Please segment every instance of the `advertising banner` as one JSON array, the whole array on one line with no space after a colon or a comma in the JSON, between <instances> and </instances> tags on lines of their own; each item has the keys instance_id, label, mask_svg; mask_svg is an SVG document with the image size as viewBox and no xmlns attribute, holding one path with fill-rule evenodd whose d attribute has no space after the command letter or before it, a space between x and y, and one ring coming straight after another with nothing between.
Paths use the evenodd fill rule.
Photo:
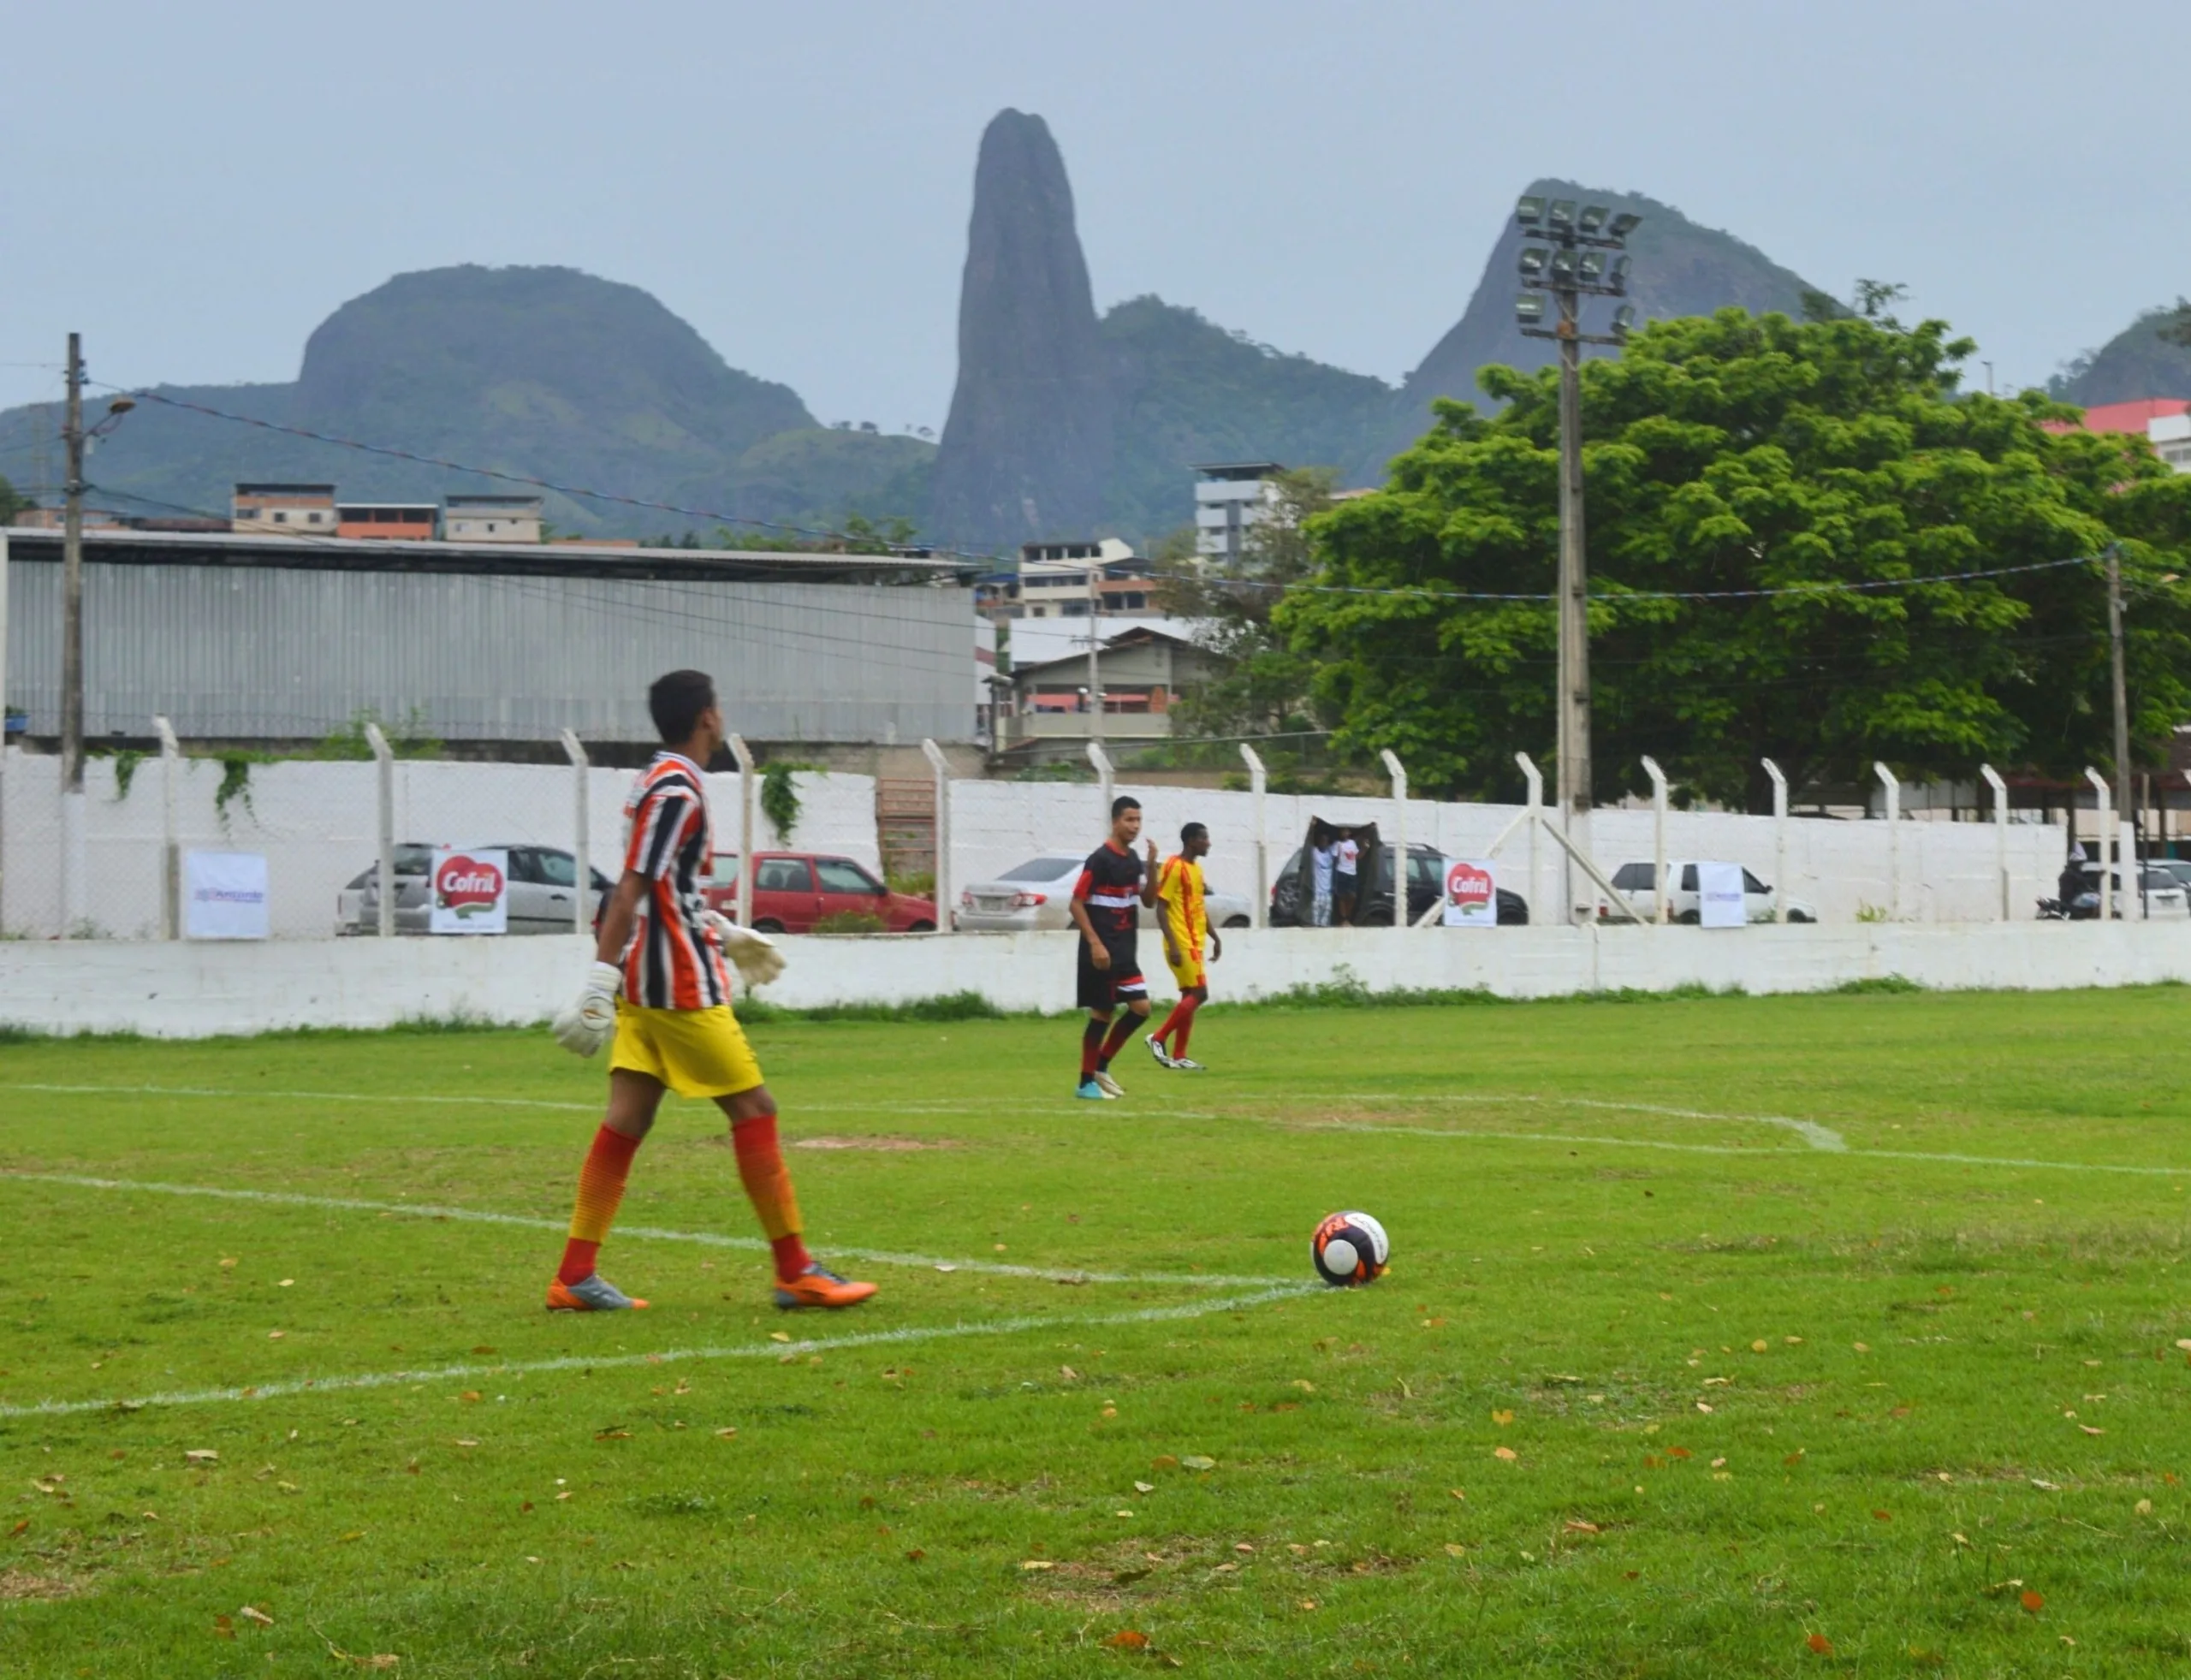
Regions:
<instances>
[{"instance_id":1,"label":"advertising banner","mask_svg":"<svg viewBox=\"0 0 2191 1680\"><path fill-rule=\"evenodd\" d=\"M507 933L508 890L508 853L505 850L436 847L431 856L429 884L430 894L429 930L435 935L501 934Z\"/></svg>"},{"instance_id":2,"label":"advertising banner","mask_svg":"<svg viewBox=\"0 0 2191 1680\"><path fill-rule=\"evenodd\" d=\"M1699 893L1699 922L1705 928L1738 928L1746 924L1743 871L1739 864L1701 862L1696 865Z\"/></svg>"},{"instance_id":3,"label":"advertising banner","mask_svg":"<svg viewBox=\"0 0 2191 1680\"><path fill-rule=\"evenodd\" d=\"M1487 860L1450 859L1446 876L1443 924L1449 927L1490 928L1497 926L1496 883L1493 866Z\"/></svg>"},{"instance_id":4,"label":"advertising banner","mask_svg":"<svg viewBox=\"0 0 2191 1680\"><path fill-rule=\"evenodd\" d=\"M183 870L185 913L183 930L187 938L264 940L270 937L268 862L264 855L192 850L184 852Z\"/></svg>"}]
</instances>

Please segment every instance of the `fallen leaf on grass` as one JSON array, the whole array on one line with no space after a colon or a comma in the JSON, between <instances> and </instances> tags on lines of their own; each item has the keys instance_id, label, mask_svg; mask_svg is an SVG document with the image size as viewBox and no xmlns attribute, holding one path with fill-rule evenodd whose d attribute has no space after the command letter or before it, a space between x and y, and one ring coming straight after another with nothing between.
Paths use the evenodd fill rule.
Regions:
<instances>
[{"instance_id":1,"label":"fallen leaf on grass","mask_svg":"<svg viewBox=\"0 0 2191 1680\"><path fill-rule=\"evenodd\" d=\"M1689 1450L1677 1446L1667 1449L1666 1456L1670 1458L1687 1460L1693 1456Z\"/></svg>"},{"instance_id":2,"label":"fallen leaf on grass","mask_svg":"<svg viewBox=\"0 0 2191 1680\"><path fill-rule=\"evenodd\" d=\"M1451 1496L1456 1499L1464 1501L1467 1497L1464 1489L1457 1487L1448 1489Z\"/></svg>"},{"instance_id":3,"label":"fallen leaf on grass","mask_svg":"<svg viewBox=\"0 0 2191 1680\"><path fill-rule=\"evenodd\" d=\"M238 1613L246 1620L260 1626L270 1627L274 1625L274 1620L270 1614L252 1606L242 1606Z\"/></svg>"},{"instance_id":4,"label":"fallen leaf on grass","mask_svg":"<svg viewBox=\"0 0 2191 1680\"><path fill-rule=\"evenodd\" d=\"M2045 1602L2043 1596L2035 1590L2027 1590L2021 1594L2018 1601L2022 1608L2028 1613L2035 1615L2042 1609Z\"/></svg>"},{"instance_id":5,"label":"fallen leaf on grass","mask_svg":"<svg viewBox=\"0 0 2191 1680\"><path fill-rule=\"evenodd\" d=\"M1806 1642L1808 1649L1820 1655L1829 1656L1833 1655L1834 1647L1830 1639L1822 1634L1814 1632L1808 1636Z\"/></svg>"},{"instance_id":6,"label":"fallen leaf on grass","mask_svg":"<svg viewBox=\"0 0 2191 1680\"><path fill-rule=\"evenodd\" d=\"M905 1553L905 1559L910 1562L920 1562L925 1558L924 1548L912 1548Z\"/></svg>"},{"instance_id":7,"label":"fallen leaf on grass","mask_svg":"<svg viewBox=\"0 0 2191 1680\"><path fill-rule=\"evenodd\" d=\"M715 1433L718 1438L727 1439L734 1438L739 1433L735 1425L717 1429Z\"/></svg>"},{"instance_id":8,"label":"fallen leaf on grass","mask_svg":"<svg viewBox=\"0 0 2191 1680\"><path fill-rule=\"evenodd\" d=\"M1147 1635L1136 1630L1128 1629L1117 1631L1100 1641L1103 1646L1112 1648L1131 1650L1143 1650L1147 1648L1150 1641Z\"/></svg>"},{"instance_id":9,"label":"fallen leaf on grass","mask_svg":"<svg viewBox=\"0 0 2191 1680\"><path fill-rule=\"evenodd\" d=\"M787 1343L791 1341L792 1338L787 1333L781 1332L770 1333L769 1339L778 1343Z\"/></svg>"},{"instance_id":10,"label":"fallen leaf on grass","mask_svg":"<svg viewBox=\"0 0 2191 1680\"><path fill-rule=\"evenodd\" d=\"M208 1449L186 1450L185 1459L190 1463L201 1463L218 1462L219 1455L218 1451Z\"/></svg>"},{"instance_id":11,"label":"fallen leaf on grass","mask_svg":"<svg viewBox=\"0 0 2191 1680\"><path fill-rule=\"evenodd\" d=\"M1494 1424L1504 1427L1513 1422L1515 1414L1510 1410L1494 1410L1490 1415Z\"/></svg>"},{"instance_id":12,"label":"fallen leaf on grass","mask_svg":"<svg viewBox=\"0 0 2191 1680\"><path fill-rule=\"evenodd\" d=\"M1715 1409L1707 1403L1701 1399L1695 1403L1696 1410L1704 1414L1713 1414Z\"/></svg>"},{"instance_id":13,"label":"fallen leaf on grass","mask_svg":"<svg viewBox=\"0 0 2191 1680\"><path fill-rule=\"evenodd\" d=\"M1152 1460L1152 1469L1158 1471L1181 1468L1179 1458L1171 1455L1161 1455Z\"/></svg>"},{"instance_id":14,"label":"fallen leaf on grass","mask_svg":"<svg viewBox=\"0 0 2191 1680\"><path fill-rule=\"evenodd\" d=\"M2060 1486L2049 1481L2039 1478L2030 1478L2031 1485L2043 1491L2060 1491Z\"/></svg>"},{"instance_id":15,"label":"fallen leaf on grass","mask_svg":"<svg viewBox=\"0 0 2191 1680\"><path fill-rule=\"evenodd\" d=\"M1465 1555L1466 1548L1459 1543L1446 1542L1444 1548L1450 1556L1458 1558Z\"/></svg>"},{"instance_id":16,"label":"fallen leaf on grass","mask_svg":"<svg viewBox=\"0 0 2191 1680\"><path fill-rule=\"evenodd\" d=\"M1885 1510L1874 1510L1871 1514L1875 1520L1881 1522L1889 1522L1892 1521L1891 1513Z\"/></svg>"},{"instance_id":17,"label":"fallen leaf on grass","mask_svg":"<svg viewBox=\"0 0 2191 1680\"><path fill-rule=\"evenodd\" d=\"M1070 1365L1060 1365L1060 1379L1070 1381L1078 1380L1078 1374Z\"/></svg>"},{"instance_id":18,"label":"fallen leaf on grass","mask_svg":"<svg viewBox=\"0 0 2191 1680\"><path fill-rule=\"evenodd\" d=\"M1154 1484L1137 1480L1131 1485L1137 1493L1145 1494L1155 1491Z\"/></svg>"},{"instance_id":19,"label":"fallen leaf on grass","mask_svg":"<svg viewBox=\"0 0 2191 1680\"><path fill-rule=\"evenodd\" d=\"M476 1448L481 1444L477 1439L468 1438L456 1438L453 1443L461 1448Z\"/></svg>"},{"instance_id":20,"label":"fallen leaf on grass","mask_svg":"<svg viewBox=\"0 0 2191 1680\"><path fill-rule=\"evenodd\" d=\"M2135 1513L2140 1516L2147 1516L2152 1513L2153 1507L2151 1499L2141 1499L2135 1503L2134 1509Z\"/></svg>"},{"instance_id":21,"label":"fallen leaf on grass","mask_svg":"<svg viewBox=\"0 0 2191 1680\"><path fill-rule=\"evenodd\" d=\"M1306 1612L1312 1612L1318 1608L1318 1601L1312 1600L1303 1600L1298 1602L1298 1609Z\"/></svg>"},{"instance_id":22,"label":"fallen leaf on grass","mask_svg":"<svg viewBox=\"0 0 2191 1680\"><path fill-rule=\"evenodd\" d=\"M1600 1526L1583 1519L1568 1519L1564 1525L1565 1531L1588 1535L1597 1535L1602 1532Z\"/></svg>"},{"instance_id":23,"label":"fallen leaf on grass","mask_svg":"<svg viewBox=\"0 0 2191 1680\"><path fill-rule=\"evenodd\" d=\"M1512 1462L1517 1459L1518 1454L1511 1448L1502 1446L1493 1449L1493 1456L1503 1461Z\"/></svg>"},{"instance_id":24,"label":"fallen leaf on grass","mask_svg":"<svg viewBox=\"0 0 2191 1680\"><path fill-rule=\"evenodd\" d=\"M217 1614L214 1619L214 1633L216 1636L232 1640L235 1638L233 1619L225 1614Z\"/></svg>"},{"instance_id":25,"label":"fallen leaf on grass","mask_svg":"<svg viewBox=\"0 0 2191 1680\"><path fill-rule=\"evenodd\" d=\"M1038 1572L1053 1570L1056 1566L1053 1561L1039 1559L1022 1560L1018 1567L1024 1572Z\"/></svg>"},{"instance_id":26,"label":"fallen leaf on grass","mask_svg":"<svg viewBox=\"0 0 2191 1680\"><path fill-rule=\"evenodd\" d=\"M1238 1553L1252 1554L1256 1549L1253 1544L1243 1541L1236 1544L1232 1549Z\"/></svg>"},{"instance_id":27,"label":"fallen leaf on grass","mask_svg":"<svg viewBox=\"0 0 2191 1680\"><path fill-rule=\"evenodd\" d=\"M25 1518L19 1521L9 1532L9 1538L20 1537L31 1527L30 1519ZM2150 1502L2145 1502L2146 1508L2150 1510Z\"/></svg>"},{"instance_id":28,"label":"fallen leaf on grass","mask_svg":"<svg viewBox=\"0 0 2191 1680\"><path fill-rule=\"evenodd\" d=\"M2090 1436L2098 1436L2105 1434L2104 1428L2099 1427L2086 1425L2081 1423L2078 1427L2081 1432Z\"/></svg>"},{"instance_id":29,"label":"fallen leaf on grass","mask_svg":"<svg viewBox=\"0 0 2191 1680\"><path fill-rule=\"evenodd\" d=\"M597 1431L595 1437L596 1441L632 1439L630 1431L620 1428L610 1428Z\"/></svg>"},{"instance_id":30,"label":"fallen leaf on grass","mask_svg":"<svg viewBox=\"0 0 2191 1680\"><path fill-rule=\"evenodd\" d=\"M484 1398L481 1391L467 1389L461 1392L459 1398L463 1404L478 1404Z\"/></svg>"},{"instance_id":31,"label":"fallen leaf on grass","mask_svg":"<svg viewBox=\"0 0 2191 1680\"><path fill-rule=\"evenodd\" d=\"M1207 1471L1215 1469L1214 1458L1202 1455L1191 1455L1182 1457L1178 1461L1180 1467L1193 1471Z\"/></svg>"},{"instance_id":32,"label":"fallen leaf on grass","mask_svg":"<svg viewBox=\"0 0 2191 1680\"><path fill-rule=\"evenodd\" d=\"M1765 1353L1768 1348L1768 1345L1762 1338L1753 1341L1751 1345L1751 1351L1755 1353Z\"/></svg>"}]
</instances>

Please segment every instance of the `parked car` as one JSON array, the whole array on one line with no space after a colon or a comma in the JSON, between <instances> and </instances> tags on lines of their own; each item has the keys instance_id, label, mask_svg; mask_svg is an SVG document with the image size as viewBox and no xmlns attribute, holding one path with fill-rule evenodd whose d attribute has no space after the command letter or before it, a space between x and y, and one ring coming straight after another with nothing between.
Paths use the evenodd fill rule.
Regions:
<instances>
[{"instance_id":1,"label":"parked car","mask_svg":"<svg viewBox=\"0 0 2191 1680\"><path fill-rule=\"evenodd\" d=\"M1642 920L1654 921L1658 913L1653 862L1624 863L1612 876L1612 885L1627 898ZM1669 905L1669 919L1679 923L1695 924L1700 919L1697 863L1669 860L1669 872L1678 871ZM1745 917L1750 923L1772 923L1775 918L1772 888L1746 869L1743 870ZM1792 923L1815 923L1819 917L1814 905L1790 895L1785 901L1788 921ZM1608 901L1600 901L1599 917L1601 921L1626 920Z\"/></svg>"},{"instance_id":2,"label":"parked car","mask_svg":"<svg viewBox=\"0 0 2191 1680\"><path fill-rule=\"evenodd\" d=\"M1420 920L1443 898L1449 859L1437 849L1424 844L1409 846L1408 913L1410 923ZM1302 851L1297 848L1280 870L1272 891L1270 920L1273 927L1307 926L1302 902ZM1355 912L1354 925L1389 927L1392 923L1393 899L1390 884L1393 864L1393 847L1382 846L1372 888ZM1504 887L1496 889L1496 920L1499 925L1527 925L1530 917L1523 897Z\"/></svg>"},{"instance_id":3,"label":"parked car","mask_svg":"<svg viewBox=\"0 0 2191 1680\"><path fill-rule=\"evenodd\" d=\"M1046 852L992 879L971 884L961 892L954 924L959 931L1002 932L1066 929L1072 925L1068 905L1088 853ZM1205 896L1205 910L1211 925L1221 929L1248 928L1253 922L1251 901L1243 895L1208 888ZM1144 905L1137 917L1143 929L1156 926L1156 911Z\"/></svg>"},{"instance_id":4,"label":"parked car","mask_svg":"<svg viewBox=\"0 0 2191 1680\"><path fill-rule=\"evenodd\" d=\"M880 920L888 932L933 932L937 927L936 907L931 899L895 893L858 862L838 855L763 851L754 854L755 872L751 913L753 929L765 934L810 932L824 918L846 915L868 915ZM740 864L737 853L716 853L702 891L711 908L735 916Z\"/></svg>"},{"instance_id":5,"label":"parked car","mask_svg":"<svg viewBox=\"0 0 2191 1680\"><path fill-rule=\"evenodd\" d=\"M508 929L510 934L542 935L573 932L576 907L576 858L569 851L525 844L490 844L476 849L508 851L509 863ZM395 931L407 935L428 933L430 906L426 878L433 847L421 843L404 843L395 847ZM337 935L373 935L378 931L378 867L377 860L348 882L338 894L336 930ZM612 885L598 869L591 870L591 901L587 907L587 922L591 923Z\"/></svg>"},{"instance_id":6,"label":"parked car","mask_svg":"<svg viewBox=\"0 0 2191 1680\"><path fill-rule=\"evenodd\" d=\"M2191 890L2176 873L2157 862L2142 866L2140 871L2140 893L2125 897L2123 871L2110 870L2112 889L2111 909L2115 918L2168 920L2191 918ZM2098 919L2100 865L2095 861L2082 864L2081 872L2085 886L2068 907L2069 919Z\"/></svg>"}]
</instances>

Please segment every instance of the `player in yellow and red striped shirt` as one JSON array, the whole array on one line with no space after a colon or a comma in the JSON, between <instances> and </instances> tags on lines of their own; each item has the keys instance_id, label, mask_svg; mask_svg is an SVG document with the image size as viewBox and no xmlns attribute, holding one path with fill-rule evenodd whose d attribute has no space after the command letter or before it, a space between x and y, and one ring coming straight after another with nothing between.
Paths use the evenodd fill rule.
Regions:
<instances>
[{"instance_id":1,"label":"player in yellow and red striped shirt","mask_svg":"<svg viewBox=\"0 0 2191 1680\"><path fill-rule=\"evenodd\" d=\"M1191 822L1181 829L1181 852L1164 861L1158 874L1158 912L1167 962L1180 990L1179 1000L1162 1024L1148 1039L1153 1056L1161 1066L1201 1072L1203 1065L1187 1058L1187 1047L1196 1012L1209 996L1205 960L1214 961L1221 955L1221 941L1208 924L1201 859L1211 848L1206 825Z\"/></svg>"},{"instance_id":2,"label":"player in yellow and red striped shirt","mask_svg":"<svg viewBox=\"0 0 2191 1680\"><path fill-rule=\"evenodd\" d=\"M555 1036L569 1049L591 1057L613 1036L608 1113L584 1164L564 1257L546 1297L550 1310L616 1310L646 1307L601 1277L595 1261L618 1208L633 1156L652 1125L664 1089L714 1100L728 1118L740 1178L773 1249L779 1308L848 1307L873 1295L874 1285L844 1279L814 1262L802 1243L800 1214L777 1137L777 1108L731 1006L726 954L751 985L773 978L784 966L771 942L708 909L697 883L713 852L703 768L724 743L724 725L710 678L694 670L665 674L649 689L650 710L665 746L639 778L626 804L625 870L600 915L595 962L580 999L555 1019Z\"/></svg>"}]
</instances>

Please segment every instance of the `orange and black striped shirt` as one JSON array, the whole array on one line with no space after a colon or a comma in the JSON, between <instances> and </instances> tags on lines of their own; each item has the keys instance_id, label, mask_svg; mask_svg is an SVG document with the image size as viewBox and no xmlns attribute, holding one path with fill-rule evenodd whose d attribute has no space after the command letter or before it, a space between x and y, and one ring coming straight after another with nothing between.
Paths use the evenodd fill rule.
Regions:
<instances>
[{"instance_id":1,"label":"orange and black striped shirt","mask_svg":"<svg viewBox=\"0 0 2191 1680\"><path fill-rule=\"evenodd\" d=\"M650 886L621 959L625 1000L642 1007L697 1010L728 1003L731 994L721 952L704 930L705 901L697 884L712 854L711 832L704 776L698 766L680 754L663 751L640 775L626 804L626 836L624 870L646 876Z\"/></svg>"}]
</instances>

